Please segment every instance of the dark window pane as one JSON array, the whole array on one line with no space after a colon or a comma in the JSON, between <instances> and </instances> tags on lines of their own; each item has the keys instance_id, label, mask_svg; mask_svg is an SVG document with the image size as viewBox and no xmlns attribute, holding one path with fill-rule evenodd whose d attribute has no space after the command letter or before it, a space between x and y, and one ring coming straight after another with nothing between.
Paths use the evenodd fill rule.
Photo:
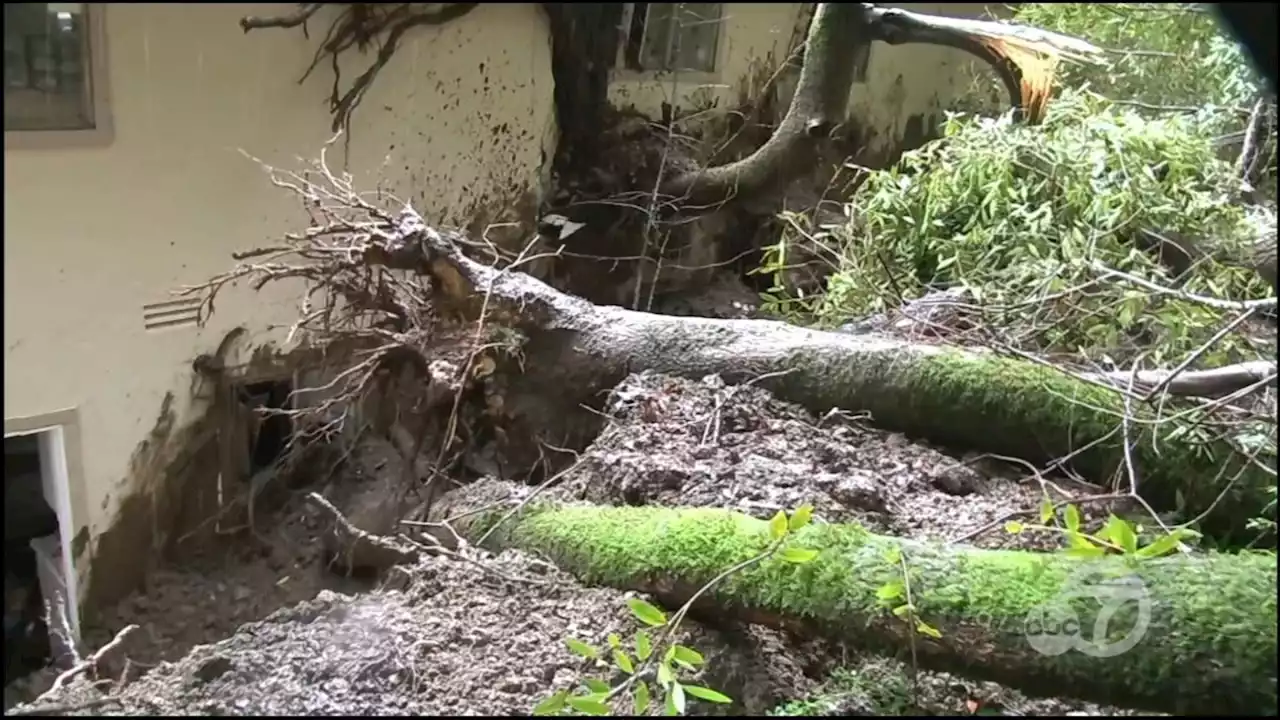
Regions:
<instances>
[{"instance_id":1,"label":"dark window pane","mask_svg":"<svg viewBox=\"0 0 1280 720\"><path fill-rule=\"evenodd\" d=\"M660 70L667 69L670 47L673 39L671 33L674 4L664 4L648 3L644 43L641 61L643 68L651 70Z\"/></svg>"},{"instance_id":2,"label":"dark window pane","mask_svg":"<svg viewBox=\"0 0 1280 720\"><path fill-rule=\"evenodd\" d=\"M646 70L675 70L709 72L714 70L719 37L722 5L717 3L681 3L665 4L649 3L647 7L647 14L641 63Z\"/></svg>"},{"instance_id":3,"label":"dark window pane","mask_svg":"<svg viewBox=\"0 0 1280 720\"><path fill-rule=\"evenodd\" d=\"M691 71L710 72L714 70L721 22L721 4L705 3L688 3L679 5L678 24L679 30L677 48L673 62L673 69Z\"/></svg>"},{"instance_id":4,"label":"dark window pane","mask_svg":"<svg viewBox=\"0 0 1280 720\"><path fill-rule=\"evenodd\" d=\"M86 5L81 3L17 3L4 5L5 93L5 130L66 130L89 129L94 127L89 61Z\"/></svg>"}]
</instances>

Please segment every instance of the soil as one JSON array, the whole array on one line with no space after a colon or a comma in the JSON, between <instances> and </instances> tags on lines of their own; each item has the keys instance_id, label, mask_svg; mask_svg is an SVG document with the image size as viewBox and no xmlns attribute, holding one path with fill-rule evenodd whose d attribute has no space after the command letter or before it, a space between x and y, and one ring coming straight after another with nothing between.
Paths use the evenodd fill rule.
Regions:
<instances>
[{"instance_id":1,"label":"soil","mask_svg":"<svg viewBox=\"0 0 1280 720\"><path fill-rule=\"evenodd\" d=\"M526 714L553 691L606 673L568 650L566 637L604 647L610 632L627 638L636 629L621 591L584 586L541 560L510 550L494 558L472 549L460 558L424 557L413 567L395 569L378 584L340 578L327 570L322 549L329 522L299 496L278 511L266 542L242 540L221 555L153 572L146 588L105 613L85 641L98 648L128 623L141 626L102 662L95 682L84 676L16 711L31 713L43 707L58 714ZM545 492L607 504L716 505L763 517L810 502L818 520L861 523L876 530L912 537L963 541L986 547L1056 548L1060 538L1034 533L1011 535L1000 529L1004 520L1020 512L1034 517L1046 491L1091 492L983 458L960 458L871 427L866 419L836 414L818 418L754 386L728 386L713 376L697 382L643 373L629 378L616 389L606 410L613 419L559 485ZM690 704L690 714L820 714L943 713L1098 714L1117 712L1066 700L1028 699L1009 689L935 673L914 673L898 659L865 659L849 648L798 642L771 628L713 629L687 621L681 642L701 651L709 661L699 682L733 697L734 705ZM6 691L6 706L46 689L55 672L45 671ZM1110 507L1082 507L1091 523L1105 517Z\"/></svg>"}]
</instances>

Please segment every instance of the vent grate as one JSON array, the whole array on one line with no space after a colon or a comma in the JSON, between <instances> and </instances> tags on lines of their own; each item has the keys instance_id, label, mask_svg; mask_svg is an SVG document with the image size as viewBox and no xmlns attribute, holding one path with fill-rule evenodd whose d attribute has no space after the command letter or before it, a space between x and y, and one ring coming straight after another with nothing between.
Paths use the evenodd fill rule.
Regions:
<instances>
[{"instance_id":1,"label":"vent grate","mask_svg":"<svg viewBox=\"0 0 1280 720\"><path fill-rule=\"evenodd\" d=\"M148 304L143 306L143 323L146 331L156 331L175 328L197 326L201 320L201 308L203 301L203 296L198 295L178 299Z\"/></svg>"}]
</instances>

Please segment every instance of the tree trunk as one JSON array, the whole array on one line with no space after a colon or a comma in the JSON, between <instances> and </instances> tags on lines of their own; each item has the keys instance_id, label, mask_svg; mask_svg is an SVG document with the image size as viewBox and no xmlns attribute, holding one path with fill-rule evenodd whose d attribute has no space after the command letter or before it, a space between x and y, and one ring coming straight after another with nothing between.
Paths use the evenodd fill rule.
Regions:
<instances>
[{"instance_id":1,"label":"tree trunk","mask_svg":"<svg viewBox=\"0 0 1280 720\"><path fill-rule=\"evenodd\" d=\"M597 161L601 127L605 127L605 114L608 108L608 88L620 37L619 31L624 5L620 3L545 3L541 6L548 18L551 38L551 60L556 118L560 136L553 169L560 178L584 175Z\"/></svg>"},{"instance_id":2,"label":"tree trunk","mask_svg":"<svg viewBox=\"0 0 1280 720\"><path fill-rule=\"evenodd\" d=\"M737 162L682 174L664 182L660 189L663 194L680 199L683 206L705 208L729 201L748 202L762 194L774 193L780 197L787 184L798 176L811 173L819 157L818 146L844 118L856 72L855 61L861 52L863 60L872 40L865 33L866 19L871 6L861 3L821 3L816 10L808 33L800 77L787 114L769 140L753 154Z\"/></svg>"},{"instance_id":3,"label":"tree trunk","mask_svg":"<svg viewBox=\"0 0 1280 720\"><path fill-rule=\"evenodd\" d=\"M1157 509L1199 517L1202 531L1226 543L1248 542L1247 521L1263 513L1274 481L1274 457L1248 458L1224 438L1193 444L1190 421L1156 417L1154 409L1137 406L1126 424L1123 398L1114 390L1037 364L974 351L799 328L782 322L663 316L592 304L562 293L525 274L491 269L462 256L457 239L425 227L400 225L401 239L366 251L364 262L420 271L433 277L437 305L474 320L485 310L490 320L518 327L524 338L521 361L510 382L518 393L543 401L508 407L505 416L533 428L564 421L545 410L545 402L555 400L557 414L580 403L590 404L630 373L646 370L694 378L717 373L730 383L757 382L778 396L821 414L833 408L869 412L875 425L954 448L1009 455L1040 463L1067 458L1065 466L1100 484L1131 471L1139 494Z\"/></svg>"},{"instance_id":4,"label":"tree trunk","mask_svg":"<svg viewBox=\"0 0 1280 720\"><path fill-rule=\"evenodd\" d=\"M788 545L821 551L814 561L796 565L774 556L731 577L711 591L700 608L716 615L780 627L812 636L837 637L876 653L907 655L913 648L920 666L1000 682L1032 694L1060 697L1064 692L1085 700L1180 714L1270 714L1277 704L1276 557L1264 553L1141 560L1131 565L1118 556L1092 561L1070 556L928 544L874 535L854 526L812 524L798 532ZM721 572L759 554L770 543L766 522L723 510L542 505L499 525L488 541L493 548L514 547L543 554L585 582L651 593L672 609ZM1132 632L1137 645L1110 657L1074 649L1054 654L1028 638L1028 617L1075 621L1083 641L1093 640L1095 621L1109 629L1094 648L1118 648ZM905 600L878 601L878 591L894 582L906 587L919 619L941 633L935 638L919 632L891 611ZM1109 615L1096 579L1122 577L1139 589ZM494 526L503 513L493 510L460 530L474 541ZM1046 605L1059 612L1036 613Z\"/></svg>"}]
</instances>

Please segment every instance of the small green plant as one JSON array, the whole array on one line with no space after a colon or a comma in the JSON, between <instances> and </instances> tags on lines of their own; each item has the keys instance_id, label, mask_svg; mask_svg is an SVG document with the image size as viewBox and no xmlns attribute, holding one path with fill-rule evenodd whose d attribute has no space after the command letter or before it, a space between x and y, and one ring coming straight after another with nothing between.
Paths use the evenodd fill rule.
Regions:
<instances>
[{"instance_id":1,"label":"small green plant","mask_svg":"<svg viewBox=\"0 0 1280 720\"><path fill-rule=\"evenodd\" d=\"M1073 504L1066 504L1059 516L1056 506L1046 497L1040 507L1040 524L1027 524L1011 520L1005 524L1005 531L1011 534L1019 534L1027 530L1049 530L1063 533L1067 542L1064 552L1071 555L1085 557L1098 557L1110 554L1118 554L1135 561L1164 556L1176 551L1186 541L1199 538L1200 534L1187 528L1175 527L1145 543L1140 540L1144 529L1112 514L1103 526L1093 535L1082 530L1082 517L1078 507Z\"/></svg>"},{"instance_id":2,"label":"small green plant","mask_svg":"<svg viewBox=\"0 0 1280 720\"><path fill-rule=\"evenodd\" d=\"M805 504L790 514L780 510L768 523L769 544L762 552L725 570L701 587L670 617L659 608L640 598L626 600L631 613L641 626L627 641L614 633L607 637L607 648L599 648L575 638L565 639L569 651L588 660L599 670L608 670L618 679L614 684L600 676L582 679L578 688L558 690L534 706L533 715L609 715L611 702L629 695L628 714L644 715L658 702L664 715L684 715L690 699L727 705L733 700L719 691L691 683L691 676L706 670L706 658L695 649L675 642L678 628L697 599L729 577L772 557L796 564L811 562L820 553L816 550L789 545L787 541L811 520L813 508Z\"/></svg>"},{"instance_id":3,"label":"small green plant","mask_svg":"<svg viewBox=\"0 0 1280 720\"><path fill-rule=\"evenodd\" d=\"M935 628L922 620L912 600L909 565L906 558L900 547L894 546L886 551L885 558L887 563L899 569L900 576L877 589L877 599L891 609L894 615L911 625L918 634L936 639L941 637L941 633Z\"/></svg>"},{"instance_id":4,"label":"small green plant","mask_svg":"<svg viewBox=\"0 0 1280 720\"><path fill-rule=\"evenodd\" d=\"M918 680L919 671L916 642L916 634L935 639L942 638L942 633L922 619L913 601L912 595L910 566L900 546L894 544L885 553L885 561L899 573L897 578L891 580L876 590L877 600L886 607L890 608L893 615L909 625L912 629L912 634L908 636L911 659L911 690L913 701L918 700L919 693Z\"/></svg>"}]
</instances>

